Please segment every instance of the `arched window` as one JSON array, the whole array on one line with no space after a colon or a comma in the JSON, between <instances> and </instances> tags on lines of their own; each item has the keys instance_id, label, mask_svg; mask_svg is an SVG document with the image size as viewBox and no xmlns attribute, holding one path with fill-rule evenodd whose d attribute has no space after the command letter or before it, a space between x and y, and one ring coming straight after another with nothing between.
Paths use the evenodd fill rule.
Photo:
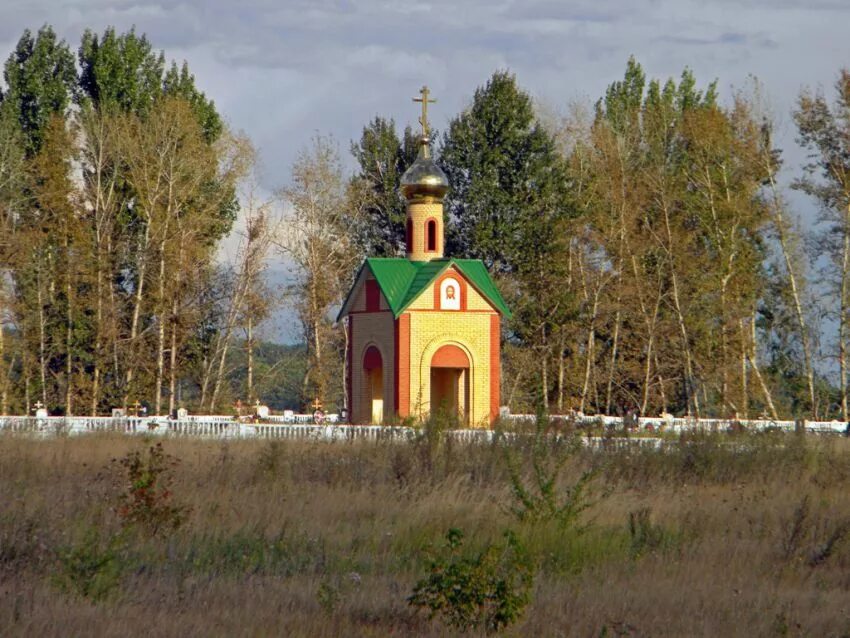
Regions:
<instances>
[{"instance_id":1,"label":"arched window","mask_svg":"<svg viewBox=\"0 0 850 638\"><path fill-rule=\"evenodd\" d=\"M382 356L379 350L374 346L369 346L365 352L363 358L363 367L367 370L382 369Z\"/></svg>"},{"instance_id":2,"label":"arched window","mask_svg":"<svg viewBox=\"0 0 850 638\"><path fill-rule=\"evenodd\" d=\"M406 232L406 249L408 253L413 252L413 226L412 221L409 217L407 221Z\"/></svg>"},{"instance_id":3,"label":"arched window","mask_svg":"<svg viewBox=\"0 0 850 638\"><path fill-rule=\"evenodd\" d=\"M427 237L426 248L426 252L435 252L437 249L437 233L436 220L430 218L426 223L426 239Z\"/></svg>"}]
</instances>

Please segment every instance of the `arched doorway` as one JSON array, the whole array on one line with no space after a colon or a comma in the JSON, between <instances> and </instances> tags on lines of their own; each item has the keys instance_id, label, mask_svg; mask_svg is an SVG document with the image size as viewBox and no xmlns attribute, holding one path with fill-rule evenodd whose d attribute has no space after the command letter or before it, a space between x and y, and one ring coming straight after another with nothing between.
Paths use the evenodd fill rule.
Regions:
<instances>
[{"instance_id":1,"label":"arched doorway","mask_svg":"<svg viewBox=\"0 0 850 638\"><path fill-rule=\"evenodd\" d=\"M370 418L370 423L375 424L381 424L383 421L383 366L381 352L374 346L369 346L364 354L363 363L364 374L363 376L366 387L366 393L369 398Z\"/></svg>"},{"instance_id":2,"label":"arched doorway","mask_svg":"<svg viewBox=\"0 0 850 638\"><path fill-rule=\"evenodd\" d=\"M431 389L430 396L431 413L443 415L453 420L457 419L459 425L468 425L470 374L470 362L466 352L456 345L448 344L439 348L434 354L431 361L430 384Z\"/></svg>"}]
</instances>

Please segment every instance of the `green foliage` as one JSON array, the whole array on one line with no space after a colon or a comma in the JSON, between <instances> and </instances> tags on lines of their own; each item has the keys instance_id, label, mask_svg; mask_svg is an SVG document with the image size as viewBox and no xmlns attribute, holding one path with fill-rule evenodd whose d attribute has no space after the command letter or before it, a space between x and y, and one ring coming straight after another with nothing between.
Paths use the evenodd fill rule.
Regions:
<instances>
[{"instance_id":1,"label":"green foliage","mask_svg":"<svg viewBox=\"0 0 850 638\"><path fill-rule=\"evenodd\" d=\"M359 573L355 572L350 572L344 575L339 574L327 575L323 578L317 589L316 596L317 601L325 613L329 615L335 612L341 602L348 595L361 584L361 577Z\"/></svg>"},{"instance_id":2,"label":"green foliage","mask_svg":"<svg viewBox=\"0 0 850 638\"><path fill-rule=\"evenodd\" d=\"M554 139L537 120L531 97L519 87L514 76L506 72L497 72L475 92L471 106L453 120L442 140L439 162L449 181L450 189L446 200L447 220L446 252L452 256L481 259L494 275L513 315L509 325L509 338L534 352L535 368L529 377L533 378L540 364L551 356L553 332L566 323L574 312L573 294L568 285L568 244L571 234L568 223L577 213L570 196L568 176L564 159L557 151Z\"/></svg>"},{"instance_id":3,"label":"green foliage","mask_svg":"<svg viewBox=\"0 0 850 638\"><path fill-rule=\"evenodd\" d=\"M489 545L480 553L463 552L463 532L454 528L448 531L442 552L429 560L429 575L415 585L412 595L407 599L410 605L428 610L431 618L438 616L449 626L461 632L482 628L489 633L494 633L516 622L529 602L534 571L525 549L514 534L505 531L503 544Z\"/></svg>"},{"instance_id":4,"label":"green foliage","mask_svg":"<svg viewBox=\"0 0 850 638\"><path fill-rule=\"evenodd\" d=\"M126 567L126 563L121 554L121 538L115 535L104 538L95 527L90 527L85 530L82 538L76 542L59 548L57 552L57 568L52 577L53 584L62 590L96 602L104 600L114 593L120 582Z\"/></svg>"},{"instance_id":5,"label":"green foliage","mask_svg":"<svg viewBox=\"0 0 850 638\"><path fill-rule=\"evenodd\" d=\"M29 30L25 30L4 66L4 76L7 88L2 101L2 108L9 109L17 120L24 139L24 145L27 156L32 157L41 149L47 125L52 115L64 115L76 91L77 74L72 53L65 42L58 39L51 26L45 24L34 38Z\"/></svg>"},{"instance_id":6,"label":"green foliage","mask_svg":"<svg viewBox=\"0 0 850 638\"><path fill-rule=\"evenodd\" d=\"M303 395L303 381L307 366L307 357L306 348L302 345L294 345L278 344L267 341L257 341L254 348L254 375L255 393L262 398L264 403L274 410L301 410L312 398ZM237 341L228 354L227 368L232 371L228 376L229 386L221 401L223 405L232 405L237 398L243 398L240 394L245 385L246 371L246 350L244 341Z\"/></svg>"},{"instance_id":7,"label":"green foliage","mask_svg":"<svg viewBox=\"0 0 850 638\"><path fill-rule=\"evenodd\" d=\"M643 507L629 513L628 522L628 528L630 543L630 555L634 558L638 558L648 553L668 550L678 545L682 539L682 534L673 532L652 520L652 515L650 507Z\"/></svg>"},{"instance_id":8,"label":"green foliage","mask_svg":"<svg viewBox=\"0 0 850 638\"><path fill-rule=\"evenodd\" d=\"M504 452L514 503L509 510L522 522L555 522L563 528L572 527L579 517L590 505L589 490L596 474L596 470L587 470L581 473L580 477L569 485L564 485L563 472L570 460L575 460L576 454L581 447L581 441L577 436L552 434L548 432L548 418L539 414L536 423L536 429L530 443L505 446Z\"/></svg>"},{"instance_id":9,"label":"green foliage","mask_svg":"<svg viewBox=\"0 0 850 638\"><path fill-rule=\"evenodd\" d=\"M229 532L215 530L192 536L188 540L183 554L174 559L181 569L188 573L202 574L211 577L227 577L262 574L283 577L306 573L320 573L328 568L329 559L324 539L288 533L284 530L269 535L255 526L246 526ZM333 568L340 566L334 563Z\"/></svg>"},{"instance_id":10,"label":"green foliage","mask_svg":"<svg viewBox=\"0 0 850 638\"><path fill-rule=\"evenodd\" d=\"M134 29L117 36L113 27L108 27L100 37L89 29L84 32L78 54L80 69L80 102L89 102L98 109L107 110L116 108L123 111L141 114L147 113L153 102L161 96L165 61L162 53L156 54L145 35L137 36Z\"/></svg>"},{"instance_id":11,"label":"green foliage","mask_svg":"<svg viewBox=\"0 0 850 638\"><path fill-rule=\"evenodd\" d=\"M439 162L451 186L446 202L450 225L446 252L458 257L482 259L488 267L498 272L511 272L531 263L540 275L539 262L559 238L558 223L567 213L565 166L556 151L553 139L536 120L530 96L519 88L513 74L497 71L483 87L476 89L471 107L452 120L442 141Z\"/></svg>"},{"instance_id":12,"label":"green foliage","mask_svg":"<svg viewBox=\"0 0 850 638\"><path fill-rule=\"evenodd\" d=\"M115 109L145 116L155 102L164 96L178 97L186 100L191 106L207 142L211 143L218 139L223 131L223 123L212 102L196 87L194 78L185 62L179 68L174 61L166 71L164 52L155 53L145 34L137 35L134 28L124 34L116 34L115 29L109 26L100 37L89 29L84 32L78 54L81 71L79 81L79 101L104 111Z\"/></svg>"},{"instance_id":13,"label":"green foliage","mask_svg":"<svg viewBox=\"0 0 850 638\"><path fill-rule=\"evenodd\" d=\"M171 474L178 460L164 452L162 444L158 443L149 448L146 457L138 451L130 452L117 462L124 472L123 489L119 495L116 511L124 526L137 528L152 536L175 530L180 527L185 520L188 511L187 507L173 504L170 486L172 482Z\"/></svg>"},{"instance_id":14,"label":"green foliage","mask_svg":"<svg viewBox=\"0 0 850 638\"><path fill-rule=\"evenodd\" d=\"M408 126L400 140L397 134L394 120L377 116L363 130L360 140L351 144L351 151L358 164L358 171L353 178L352 186L366 188L362 209L364 216L355 226L355 243L363 255L378 257L394 257L404 250L406 227L406 204L399 190L401 176L414 160L417 152L416 137Z\"/></svg>"}]
</instances>

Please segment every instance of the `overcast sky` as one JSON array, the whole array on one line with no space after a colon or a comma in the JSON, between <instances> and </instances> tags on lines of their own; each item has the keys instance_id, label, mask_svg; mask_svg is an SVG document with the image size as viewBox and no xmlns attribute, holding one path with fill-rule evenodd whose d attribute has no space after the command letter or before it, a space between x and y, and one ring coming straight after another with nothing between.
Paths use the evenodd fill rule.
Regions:
<instances>
[{"instance_id":1,"label":"overcast sky","mask_svg":"<svg viewBox=\"0 0 850 638\"><path fill-rule=\"evenodd\" d=\"M609 83L621 78L629 55L634 55L650 77L679 76L685 66L692 68L701 87L717 78L722 98L728 98L732 87L742 87L751 73L763 82L781 125L778 142L789 152L792 165L800 159L789 114L801 86L831 88L841 66L850 66L850 0L596 0L560 1L462 0L429 2L286 0L198 0L147 2L92 0L2 0L0 7L0 53L5 59L25 27L34 31L47 22L76 50L84 28L100 31L111 24L120 32L134 26L170 59L187 60L200 88L212 97L230 126L246 131L260 151L263 186L270 190L285 184L292 160L316 132L334 135L343 150L375 114L394 117L399 126L416 123L417 110L410 100L425 83L439 102L429 110L438 129L470 101L473 91L497 69L509 69L535 98L558 109L575 100L595 100ZM805 217L811 217L805 203L794 198Z\"/></svg>"}]
</instances>

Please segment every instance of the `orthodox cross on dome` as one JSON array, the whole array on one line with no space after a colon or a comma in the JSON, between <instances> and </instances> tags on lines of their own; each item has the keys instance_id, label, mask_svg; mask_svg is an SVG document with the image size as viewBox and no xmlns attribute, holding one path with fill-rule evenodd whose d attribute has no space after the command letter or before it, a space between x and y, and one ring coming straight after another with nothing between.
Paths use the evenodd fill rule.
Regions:
<instances>
[{"instance_id":1,"label":"orthodox cross on dome","mask_svg":"<svg viewBox=\"0 0 850 638\"><path fill-rule=\"evenodd\" d=\"M427 118L427 108L429 103L436 103L436 99L429 99L430 92L426 84L420 90L421 97L417 98L413 98L413 102L420 102L422 105L422 114L419 120L422 130L422 136L425 138L429 138L430 133L430 129Z\"/></svg>"}]
</instances>

